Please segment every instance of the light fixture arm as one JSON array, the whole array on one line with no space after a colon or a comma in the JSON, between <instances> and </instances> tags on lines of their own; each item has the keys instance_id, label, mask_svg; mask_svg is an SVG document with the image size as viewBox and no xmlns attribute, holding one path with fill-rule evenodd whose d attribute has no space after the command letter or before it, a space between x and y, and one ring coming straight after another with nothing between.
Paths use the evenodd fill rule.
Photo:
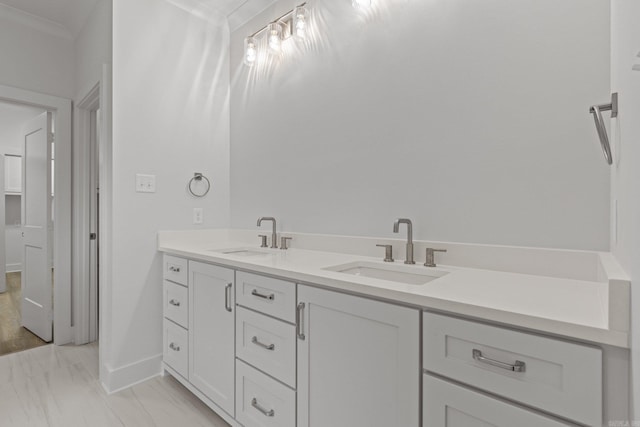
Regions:
<instances>
[{"instance_id":1,"label":"light fixture arm","mask_svg":"<svg viewBox=\"0 0 640 427\"><path fill-rule=\"evenodd\" d=\"M277 23L283 26L283 39L286 39L290 37L292 33L292 26L293 16L295 9L294 8L264 26L249 36L249 38L254 38L260 35L267 30L268 26L273 23ZM304 2L297 6L298 7L305 6L308 2Z\"/></svg>"}]
</instances>

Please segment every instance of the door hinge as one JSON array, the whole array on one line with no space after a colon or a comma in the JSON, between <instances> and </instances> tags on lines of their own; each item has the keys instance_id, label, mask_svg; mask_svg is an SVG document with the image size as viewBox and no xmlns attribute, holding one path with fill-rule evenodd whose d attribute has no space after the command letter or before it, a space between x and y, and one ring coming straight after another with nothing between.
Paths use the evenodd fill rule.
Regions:
<instances>
[{"instance_id":1,"label":"door hinge","mask_svg":"<svg viewBox=\"0 0 640 427\"><path fill-rule=\"evenodd\" d=\"M97 238L97 234L95 233L90 233L90 240L96 240Z\"/></svg>"}]
</instances>

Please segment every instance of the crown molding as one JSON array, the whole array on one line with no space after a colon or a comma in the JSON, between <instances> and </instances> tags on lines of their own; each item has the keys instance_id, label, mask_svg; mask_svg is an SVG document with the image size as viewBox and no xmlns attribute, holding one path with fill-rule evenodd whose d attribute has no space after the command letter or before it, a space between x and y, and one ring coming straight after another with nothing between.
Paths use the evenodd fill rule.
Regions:
<instances>
[{"instance_id":1,"label":"crown molding","mask_svg":"<svg viewBox=\"0 0 640 427\"><path fill-rule=\"evenodd\" d=\"M253 18L278 1L276 0L247 0L228 14L228 19L230 31L232 32L238 29L248 22Z\"/></svg>"},{"instance_id":2,"label":"crown molding","mask_svg":"<svg viewBox=\"0 0 640 427\"><path fill-rule=\"evenodd\" d=\"M73 36L70 30L59 23L36 16L4 4L0 3L0 19L8 20L31 28L46 34L66 39L73 40Z\"/></svg>"}]
</instances>

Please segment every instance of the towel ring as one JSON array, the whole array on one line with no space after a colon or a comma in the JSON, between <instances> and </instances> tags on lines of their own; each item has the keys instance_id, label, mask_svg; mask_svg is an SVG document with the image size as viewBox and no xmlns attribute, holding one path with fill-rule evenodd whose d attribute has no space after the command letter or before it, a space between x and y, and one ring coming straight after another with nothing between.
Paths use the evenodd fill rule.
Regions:
<instances>
[{"instance_id":1,"label":"towel ring","mask_svg":"<svg viewBox=\"0 0 640 427\"><path fill-rule=\"evenodd\" d=\"M210 191L211 184L208 178L201 173L196 172L193 177L189 180L187 188L190 194L197 198L204 197ZM194 190L194 183L200 183L205 181L206 185L206 190L200 191Z\"/></svg>"}]
</instances>

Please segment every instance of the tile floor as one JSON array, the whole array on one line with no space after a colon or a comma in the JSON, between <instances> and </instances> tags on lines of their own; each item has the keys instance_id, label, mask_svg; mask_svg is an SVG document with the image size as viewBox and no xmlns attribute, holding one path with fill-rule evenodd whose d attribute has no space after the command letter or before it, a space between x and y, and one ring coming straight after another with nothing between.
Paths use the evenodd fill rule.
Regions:
<instances>
[{"instance_id":1,"label":"tile floor","mask_svg":"<svg viewBox=\"0 0 640 427\"><path fill-rule=\"evenodd\" d=\"M194 426L229 427L224 421L170 376L157 377L115 394L107 395L98 380L98 348L96 343L83 346L57 346L49 345L0 357L0 427L33 427L46 426L59 427L144 426L189 427Z\"/></svg>"},{"instance_id":2,"label":"tile floor","mask_svg":"<svg viewBox=\"0 0 640 427\"><path fill-rule=\"evenodd\" d=\"M20 308L21 300L21 272L15 272L6 274L7 284L7 291L0 294L0 356L11 353L41 346L47 343L21 326Z\"/></svg>"}]
</instances>

